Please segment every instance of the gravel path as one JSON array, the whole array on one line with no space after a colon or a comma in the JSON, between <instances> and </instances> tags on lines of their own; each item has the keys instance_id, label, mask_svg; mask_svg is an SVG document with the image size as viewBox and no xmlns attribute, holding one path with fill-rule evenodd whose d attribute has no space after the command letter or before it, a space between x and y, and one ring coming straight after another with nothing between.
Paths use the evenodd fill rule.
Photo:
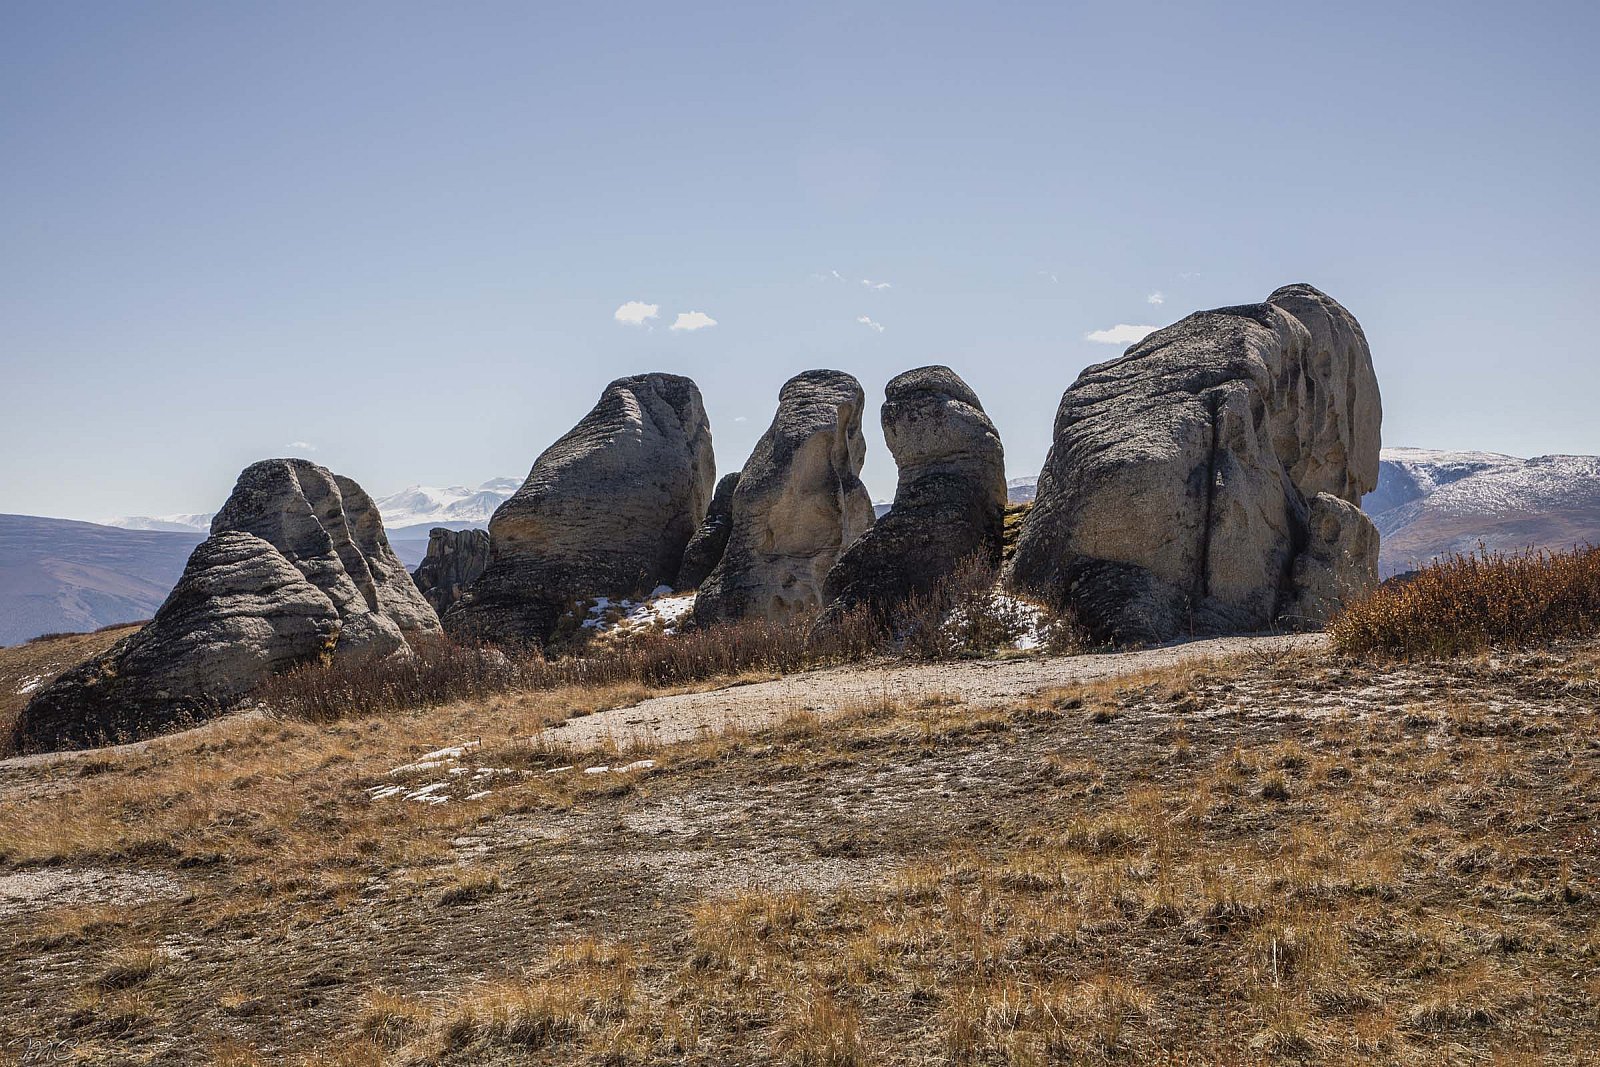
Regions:
<instances>
[{"instance_id":1,"label":"gravel path","mask_svg":"<svg viewBox=\"0 0 1600 1067\"><path fill-rule=\"evenodd\" d=\"M880 700L948 693L975 707L1002 704L1046 690L1205 659L1255 652L1271 656L1326 647L1324 634L1214 638L1164 646L1139 652L875 667L855 665L797 674L768 682L661 698L564 722L545 731L547 739L580 748L611 742L623 747L680 742L730 726L754 729L772 724L799 710L825 716Z\"/></svg>"}]
</instances>

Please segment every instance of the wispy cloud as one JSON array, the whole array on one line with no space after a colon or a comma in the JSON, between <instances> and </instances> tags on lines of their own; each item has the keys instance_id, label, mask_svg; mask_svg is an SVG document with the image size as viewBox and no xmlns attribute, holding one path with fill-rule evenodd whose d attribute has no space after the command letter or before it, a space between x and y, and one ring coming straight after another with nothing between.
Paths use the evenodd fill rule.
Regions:
<instances>
[{"instance_id":1,"label":"wispy cloud","mask_svg":"<svg viewBox=\"0 0 1600 1067\"><path fill-rule=\"evenodd\" d=\"M878 290L884 290L892 288L891 284L887 282L875 282L869 279L861 279L861 285L869 289Z\"/></svg>"},{"instance_id":2,"label":"wispy cloud","mask_svg":"<svg viewBox=\"0 0 1600 1067\"><path fill-rule=\"evenodd\" d=\"M862 315L857 317L856 321L879 333L884 332L885 327L880 323L876 322L866 315Z\"/></svg>"},{"instance_id":3,"label":"wispy cloud","mask_svg":"<svg viewBox=\"0 0 1600 1067\"><path fill-rule=\"evenodd\" d=\"M1185 280L1196 278L1201 276L1201 272L1180 272L1179 277Z\"/></svg>"},{"instance_id":4,"label":"wispy cloud","mask_svg":"<svg viewBox=\"0 0 1600 1067\"><path fill-rule=\"evenodd\" d=\"M295 441L289 443L287 447L292 450L307 452L313 452L318 451L318 446L309 442L301 441Z\"/></svg>"},{"instance_id":5,"label":"wispy cloud","mask_svg":"<svg viewBox=\"0 0 1600 1067\"><path fill-rule=\"evenodd\" d=\"M738 423L743 423L748 421L748 417L743 415L734 417L733 422Z\"/></svg>"},{"instance_id":6,"label":"wispy cloud","mask_svg":"<svg viewBox=\"0 0 1600 1067\"><path fill-rule=\"evenodd\" d=\"M1059 280L1056 272L1048 270L1041 270L1036 272L1040 276L1047 278L1053 283L1058 283Z\"/></svg>"},{"instance_id":7,"label":"wispy cloud","mask_svg":"<svg viewBox=\"0 0 1600 1067\"><path fill-rule=\"evenodd\" d=\"M1110 328L1092 331L1085 335L1085 339L1091 342L1113 344L1131 344L1139 341L1161 328L1157 326L1144 325L1118 324Z\"/></svg>"},{"instance_id":8,"label":"wispy cloud","mask_svg":"<svg viewBox=\"0 0 1600 1067\"><path fill-rule=\"evenodd\" d=\"M1149 294L1146 299L1148 304L1155 305L1160 305L1164 303L1166 298L1163 292L1156 291Z\"/></svg>"},{"instance_id":9,"label":"wispy cloud","mask_svg":"<svg viewBox=\"0 0 1600 1067\"><path fill-rule=\"evenodd\" d=\"M642 326L659 317L660 305L635 300L624 303L614 311L614 319L619 323L634 326Z\"/></svg>"},{"instance_id":10,"label":"wispy cloud","mask_svg":"<svg viewBox=\"0 0 1600 1067\"><path fill-rule=\"evenodd\" d=\"M676 331L694 331L717 325L717 321L701 311L680 312L669 329Z\"/></svg>"}]
</instances>

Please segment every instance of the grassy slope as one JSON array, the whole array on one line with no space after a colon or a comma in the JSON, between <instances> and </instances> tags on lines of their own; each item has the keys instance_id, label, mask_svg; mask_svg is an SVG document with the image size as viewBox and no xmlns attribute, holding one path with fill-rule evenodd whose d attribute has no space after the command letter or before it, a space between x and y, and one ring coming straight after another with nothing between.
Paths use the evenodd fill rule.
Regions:
<instances>
[{"instance_id":1,"label":"grassy slope","mask_svg":"<svg viewBox=\"0 0 1600 1067\"><path fill-rule=\"evenodd\" d=\"M102 651L139 628L142 623L133 623L84 634L69 634L40 638L18 646L0 647L0 737L5 736L16 716L26 704L32 693L70 667Z\"/></svg>"},{"instance_id":2,"label":"grassy slope","mask_svg":"<svg viewBox=\"0 0 1600 1067\"><path fill-rule=\"evenodd\" d=\"M543 721L636 698L624 689L539 693L333 726L225 722L202 739L173 738L142 753L0 775L0 878L68 877L98 890L0 909L0 1046L50 1041L93 1061L130 1054L168 1063L582 1063L1585 1062L1600 1001L1596 826L1600 821L1600 652L1590 645L1558 653L1388 670L1311 657L1229 662L1076 690L1005 709L970 709L937 692L823 723L803 714L760 736L725 736L658 753L656 768L628 776L545 771L559 763L616 762L609 753L556 753L512 741ZM435 745L482 735L466 765L495 769L487 797L444 768L387 773ZM447 781L448 804L370 799L369 786Z\"/></svg>"}]
</instances>

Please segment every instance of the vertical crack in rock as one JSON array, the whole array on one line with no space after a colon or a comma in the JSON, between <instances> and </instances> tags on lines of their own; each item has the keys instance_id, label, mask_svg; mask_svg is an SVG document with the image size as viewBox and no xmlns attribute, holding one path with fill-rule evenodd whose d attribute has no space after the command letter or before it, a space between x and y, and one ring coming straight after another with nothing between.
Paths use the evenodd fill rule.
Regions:
<instances>
[{"instance_id":1,"label":"vertical crack in rock","mask_svg":"<svg viewBox=\"0 0 1600 1067\"><path fill-rule=\"evenodd\" d=\"M1211 548L1215 519L1214 512L1220 474L1218 460L1220 444L1220 421L1221 399L1214 390L1206 399L1209 417L1209 443L1207 453L1207 472L1205 484L1205 499L1200 530L1200 544L1196 564L1191 610L1204 602L1210 596L1211 568Z\"/></svg>"}]
</instances>

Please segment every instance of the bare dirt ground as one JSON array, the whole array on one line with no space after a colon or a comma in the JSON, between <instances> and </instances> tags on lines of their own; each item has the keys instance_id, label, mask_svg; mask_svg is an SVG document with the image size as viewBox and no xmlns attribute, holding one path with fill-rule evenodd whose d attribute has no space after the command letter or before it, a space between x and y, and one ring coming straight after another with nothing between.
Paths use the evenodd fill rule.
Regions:
<instances>
[{"instance_id":1,"label":"bare dirt ground","mask_svg":"<svg viewBox=\"0 0 1600 1067\"><path fill-rule=\"evenodd\" d=\"M893 702L941 693L970 706L989 707L1018 700L1046 690L1223 657L1250 654L1273 657L1293 651L1320 649L1327 643L1323 634L1227 637L1179 643L1141 651L1073 656L976 660L933 664L855 665L797 674L763 683L647 700L637 705L566 721L550 729L551 739L583 748L610 743L622 748L678 743L727 729L760 730L796 713L810 713L824 718L877 702Z\"/></svg>"},{"instance_id":2,"label":"bare dirt ground","mask_svg":"<svg viewBox=\"0 0 1600 1067\"><path fill-rule=\"evenodd\" d=\"M922 687L888 691L880 674L849 707L847 670L797 678L778 719L674 744L664 730L625 774L608 748L550 747L518 729L488 730L514 708L446 709L324 726L234 723L204 738L94 763L27 768L0 800L0 930L0 1048L15 1062L286 1064L583 1064L1592 1063L1600 1000L1600 653L1594 645L1417 666L1376 667L1339 659L1311 644L1138 664L1120 677L1084 677L1094 666L1047 660L909 669ZM577 721L650 716L676 730L727 694L700 701L649 701ZM417 761L410 738L452 741L482 725L483 745ZM765 684L730 690L757 711L778 701ZM50 897L41 878L76 895Z\"/></svg>"}]
</instances>

